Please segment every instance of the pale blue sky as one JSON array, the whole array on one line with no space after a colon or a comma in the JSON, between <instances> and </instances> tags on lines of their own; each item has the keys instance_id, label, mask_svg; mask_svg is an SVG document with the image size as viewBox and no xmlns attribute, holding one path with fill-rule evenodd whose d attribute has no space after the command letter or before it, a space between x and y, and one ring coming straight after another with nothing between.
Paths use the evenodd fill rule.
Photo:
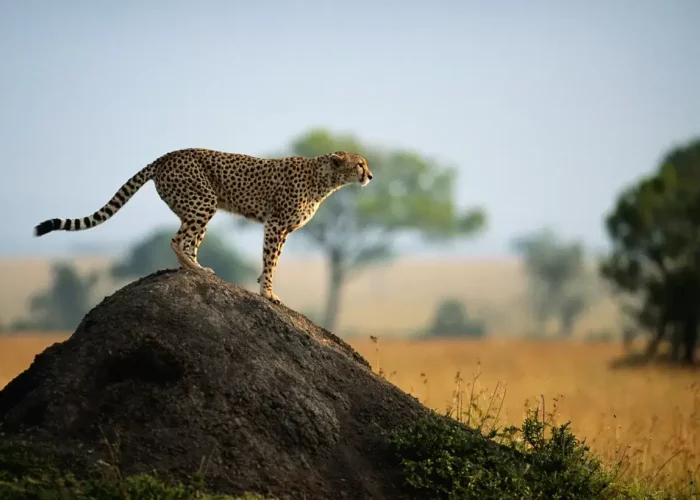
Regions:
<instances>
[{"instance_id":1,"label":"pale blue sky","mask_svg":"<svg viewBox=\"0 0 700 500\"><path fill-rule=\"evenodd\" d=\"M454 248L465 255L504 254L513 235L548 225L595 248L606 244L601 218L622 186L654 168L665 149L700 133L700 1L696 0L512 0L496 2L328 1L147 1L7 0L0 2L0 211L3 215L2 255L37 255L110 242L117 251L158 224L177 222L148 183L114 219L94 230L78 233L53 233L37 240L30 235L35 224L47 218L86 216L101 206L136 171L166 151L193 146L256 154L277 150L308 128L322 126L382 145L408 148L459 166L459 205L483 205L490 215L490 228L480 239ZM232 228L232 238L254 254L259 252L261 232L237 236ZM213 227L226 227L232 215L218 214Z\"/></svg>"}]
</instances>

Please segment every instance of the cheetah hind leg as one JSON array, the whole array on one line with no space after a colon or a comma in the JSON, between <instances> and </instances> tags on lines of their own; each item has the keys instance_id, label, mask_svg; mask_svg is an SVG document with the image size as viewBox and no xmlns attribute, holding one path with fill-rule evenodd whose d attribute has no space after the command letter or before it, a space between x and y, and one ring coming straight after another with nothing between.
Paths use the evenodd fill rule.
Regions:
<instances>
[{"instance_id":1,"label":"cheetah hind leg","mask_svg":"<svg viewBox=\"0 0 700 500\"><path fill-rule=\"evenodd\" d=\"M183 222L180 228L171 241L170 245L178 261L183 268L192 270L198 272L202 272L210 274L214 274L213 269L201 266L196 259L197 249L203 238L206 229L206 225L211 217L209 217L202 225L192 222Z\"/></svg>"},{"instance_id":2,"label":"cheetah hind leg","mask_svg":"<svg viewBox=\"0 0 700 500\"><path fill-rule=\"evenodd\" d=\"M194 242L186 251L191 257L193 261L199 265L197 257L199 247L203 241L207 228L205 224L201 229L195 236ZM212 268L201 266L202 270L206 272L211 274L215 274L215 272Z\"/></svg>"},{"instance_id":3,"label":"cheetah hind leg","mask_svg":"<svg viewBox=\"0 0 700 500\"><path fill-rule=\"evenodd\" d=\"M210 269L202 267L197 261L197 249L203 238L208 224L215 214L217 206L217 197L209 182L196 165L190 161L189 163L172 165L168 168L158 172L154 178L156 190L161 198L180 220L180 227L171 241L171 247L178 261L183 268L201 272L214 273ZM181 182L182 178L186 178L186 182Z\"/></svg>"},{"instance_id":4,"label":"cheetah hind leg","mask_svg":"<svg viewBox=\"0 0 700 500\"><path fill-rule=\"evenodd\" d=\"M182 268L192 270L198 272L203 272L214 273L210 268L206 268L202 266L182 249L177 241L172 240L170 244L171 248L175 254L178 261Z\"/></svg>"},{"instance_id":5,"label":"cheetah hind leg","mask_svg":"<svg viewBox=\"0 0 700 500\"><path fill-rule=\"evenodd\" d=\"M171 247L176 254L178 258L178 262L184 267L203 272L206 272L210 274L215 274L215 271L211 268L203 266L198 262L197 257L197 248L191 245L181 250L178 245L171 241ZM180 259L184 254L184 260L189 261L189 263L184 264ZM178 249L182 252L182 255L178 257ZM193 262L194 266L195 267L191 267Z\"/></svg>"}]
</instances>

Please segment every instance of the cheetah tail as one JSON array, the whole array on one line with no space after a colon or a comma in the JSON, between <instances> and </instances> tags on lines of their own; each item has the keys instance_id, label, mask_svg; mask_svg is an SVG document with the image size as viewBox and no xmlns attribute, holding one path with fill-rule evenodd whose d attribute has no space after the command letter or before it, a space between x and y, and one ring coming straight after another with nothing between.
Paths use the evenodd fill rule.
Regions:
<instances>
[{"instance_id":1,"label":"cheetah tail","mask_svg":"<svg viewBox=\"0 0 700 500\"><path fill-rule=\"evenodd\" d=\"M89 229L101 224L109 219L126 204L133 195L147 182L153 178L154 168L153 162L138 172L121 187L107 204L91 215L83 218L67 219L55 218L44 221L34 227L34 235L38 237L53 231L59 230L68 231L75 231Z\"/></svg>"}]
</instances>

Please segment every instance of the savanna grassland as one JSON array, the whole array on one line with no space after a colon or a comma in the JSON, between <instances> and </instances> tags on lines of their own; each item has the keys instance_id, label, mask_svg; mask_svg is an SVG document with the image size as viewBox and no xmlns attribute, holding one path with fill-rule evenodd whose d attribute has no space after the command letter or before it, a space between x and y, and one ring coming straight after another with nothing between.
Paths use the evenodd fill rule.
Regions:
<instances>
[{"instance_id":1,"label":"savanna grassland","mask_svg":"<svg viewBox=\"0 0 700 500\"><path fill-rule=\"evenodd\" d=\"M374 367L399 387L417 397L425 404L440 411L460 406L463 414L469 413L473 423L484 423L483 413L490 415L484 425L514 425L522 423L527 407L541 406L543 398L546 413L554 412L557 424L571 419L574 433L583 439L609 464L621 463L625 478L667 485L687 485L690 476L700 477L700 374L697 370L656 368L610 370L608 363L622 355L622 348L615 344L544 342L511 340L418 342L405 340L367 339L350 342ZM54 342L66 339L65 335L35 335L0 338L0 388L29 365L34 356ZM470 400L478 407L469 412Z\"/></svg>"},{"instance_id":2,"label":"savanna grassland","mask_svg":"<svg viewBox=\"0 0 700 500\"><path fill-rule=\"evenodd\" d=\"M527 278L520 261L514 258L434 258L404 257L353 277L343 290L343 303L338 320L337 331L346 336L376 334L384 338L410 335L428 327L442 299L454 298L464 303L470 317L485 320L491 333L500 337L518 337L532 329L527 301ZM275 275L275 289L286 305L316 320L322 317L327 281L326 262L318 258L304 258L284 254ZM31 314L29 307L31 296L48 287L51 281L51 267L57 259L39 258L0 259L0 282L12 283L12 287L0 287L0 327ZM613 332L619 327L620 317L616 303L605 293L601 292L576 324L573 336L582 337L603 332ZM82 273L98 271L105 273L113 259L100 256L71 256L62 260L74 265ZM95 291L94 305L130 280L115 282L106 278L99 281ZM256 292L258 284L253 281L245 287ZM251 261L257 262L257 256L251 256Z\"/></svg>"},{"instance_id":3,"label":"savanna grassland","mask_svg":"<svg viewBox=\"0 0 700 500\"><path fill-rule=\"evenodd\" d=\"M518 425L524 420L526 408L541 407L543 398L546 413L554 412L557 424L571 420L573 433L583 439L609 464L623 463L626 478L667 484L686 485L691 477L700 477L700 372L691 369L651 367L640 369L610 369L608 364L623 355L622 346L613 343L545 342L515 340L465 341L438 341L422 342L379 339L353 342L353 346L392 382L421 400L426 405L441 411L461 405L466 412L472 399L479 409L471 411L472 421L480 419L479 412L489 413L488 428L496 417L497 425Z\"/></svg>"}]
</instances>

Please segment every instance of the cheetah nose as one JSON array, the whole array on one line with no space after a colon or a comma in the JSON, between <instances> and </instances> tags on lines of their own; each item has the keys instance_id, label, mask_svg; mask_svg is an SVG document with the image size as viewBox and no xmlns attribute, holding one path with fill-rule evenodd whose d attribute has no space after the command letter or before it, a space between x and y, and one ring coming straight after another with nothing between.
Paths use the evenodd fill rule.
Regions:
<instances>
[{"instance_id":1,"label":"cheetah nose","mask_svg":"<svg viewBox=\"0 0 700 500\"><path fill-rule=\"evenodd\" d=\"M369 175L367 176L370 181L373 177L374 176L370 173L371 174L367 174Z\"/></svg>"}]
</instances>

